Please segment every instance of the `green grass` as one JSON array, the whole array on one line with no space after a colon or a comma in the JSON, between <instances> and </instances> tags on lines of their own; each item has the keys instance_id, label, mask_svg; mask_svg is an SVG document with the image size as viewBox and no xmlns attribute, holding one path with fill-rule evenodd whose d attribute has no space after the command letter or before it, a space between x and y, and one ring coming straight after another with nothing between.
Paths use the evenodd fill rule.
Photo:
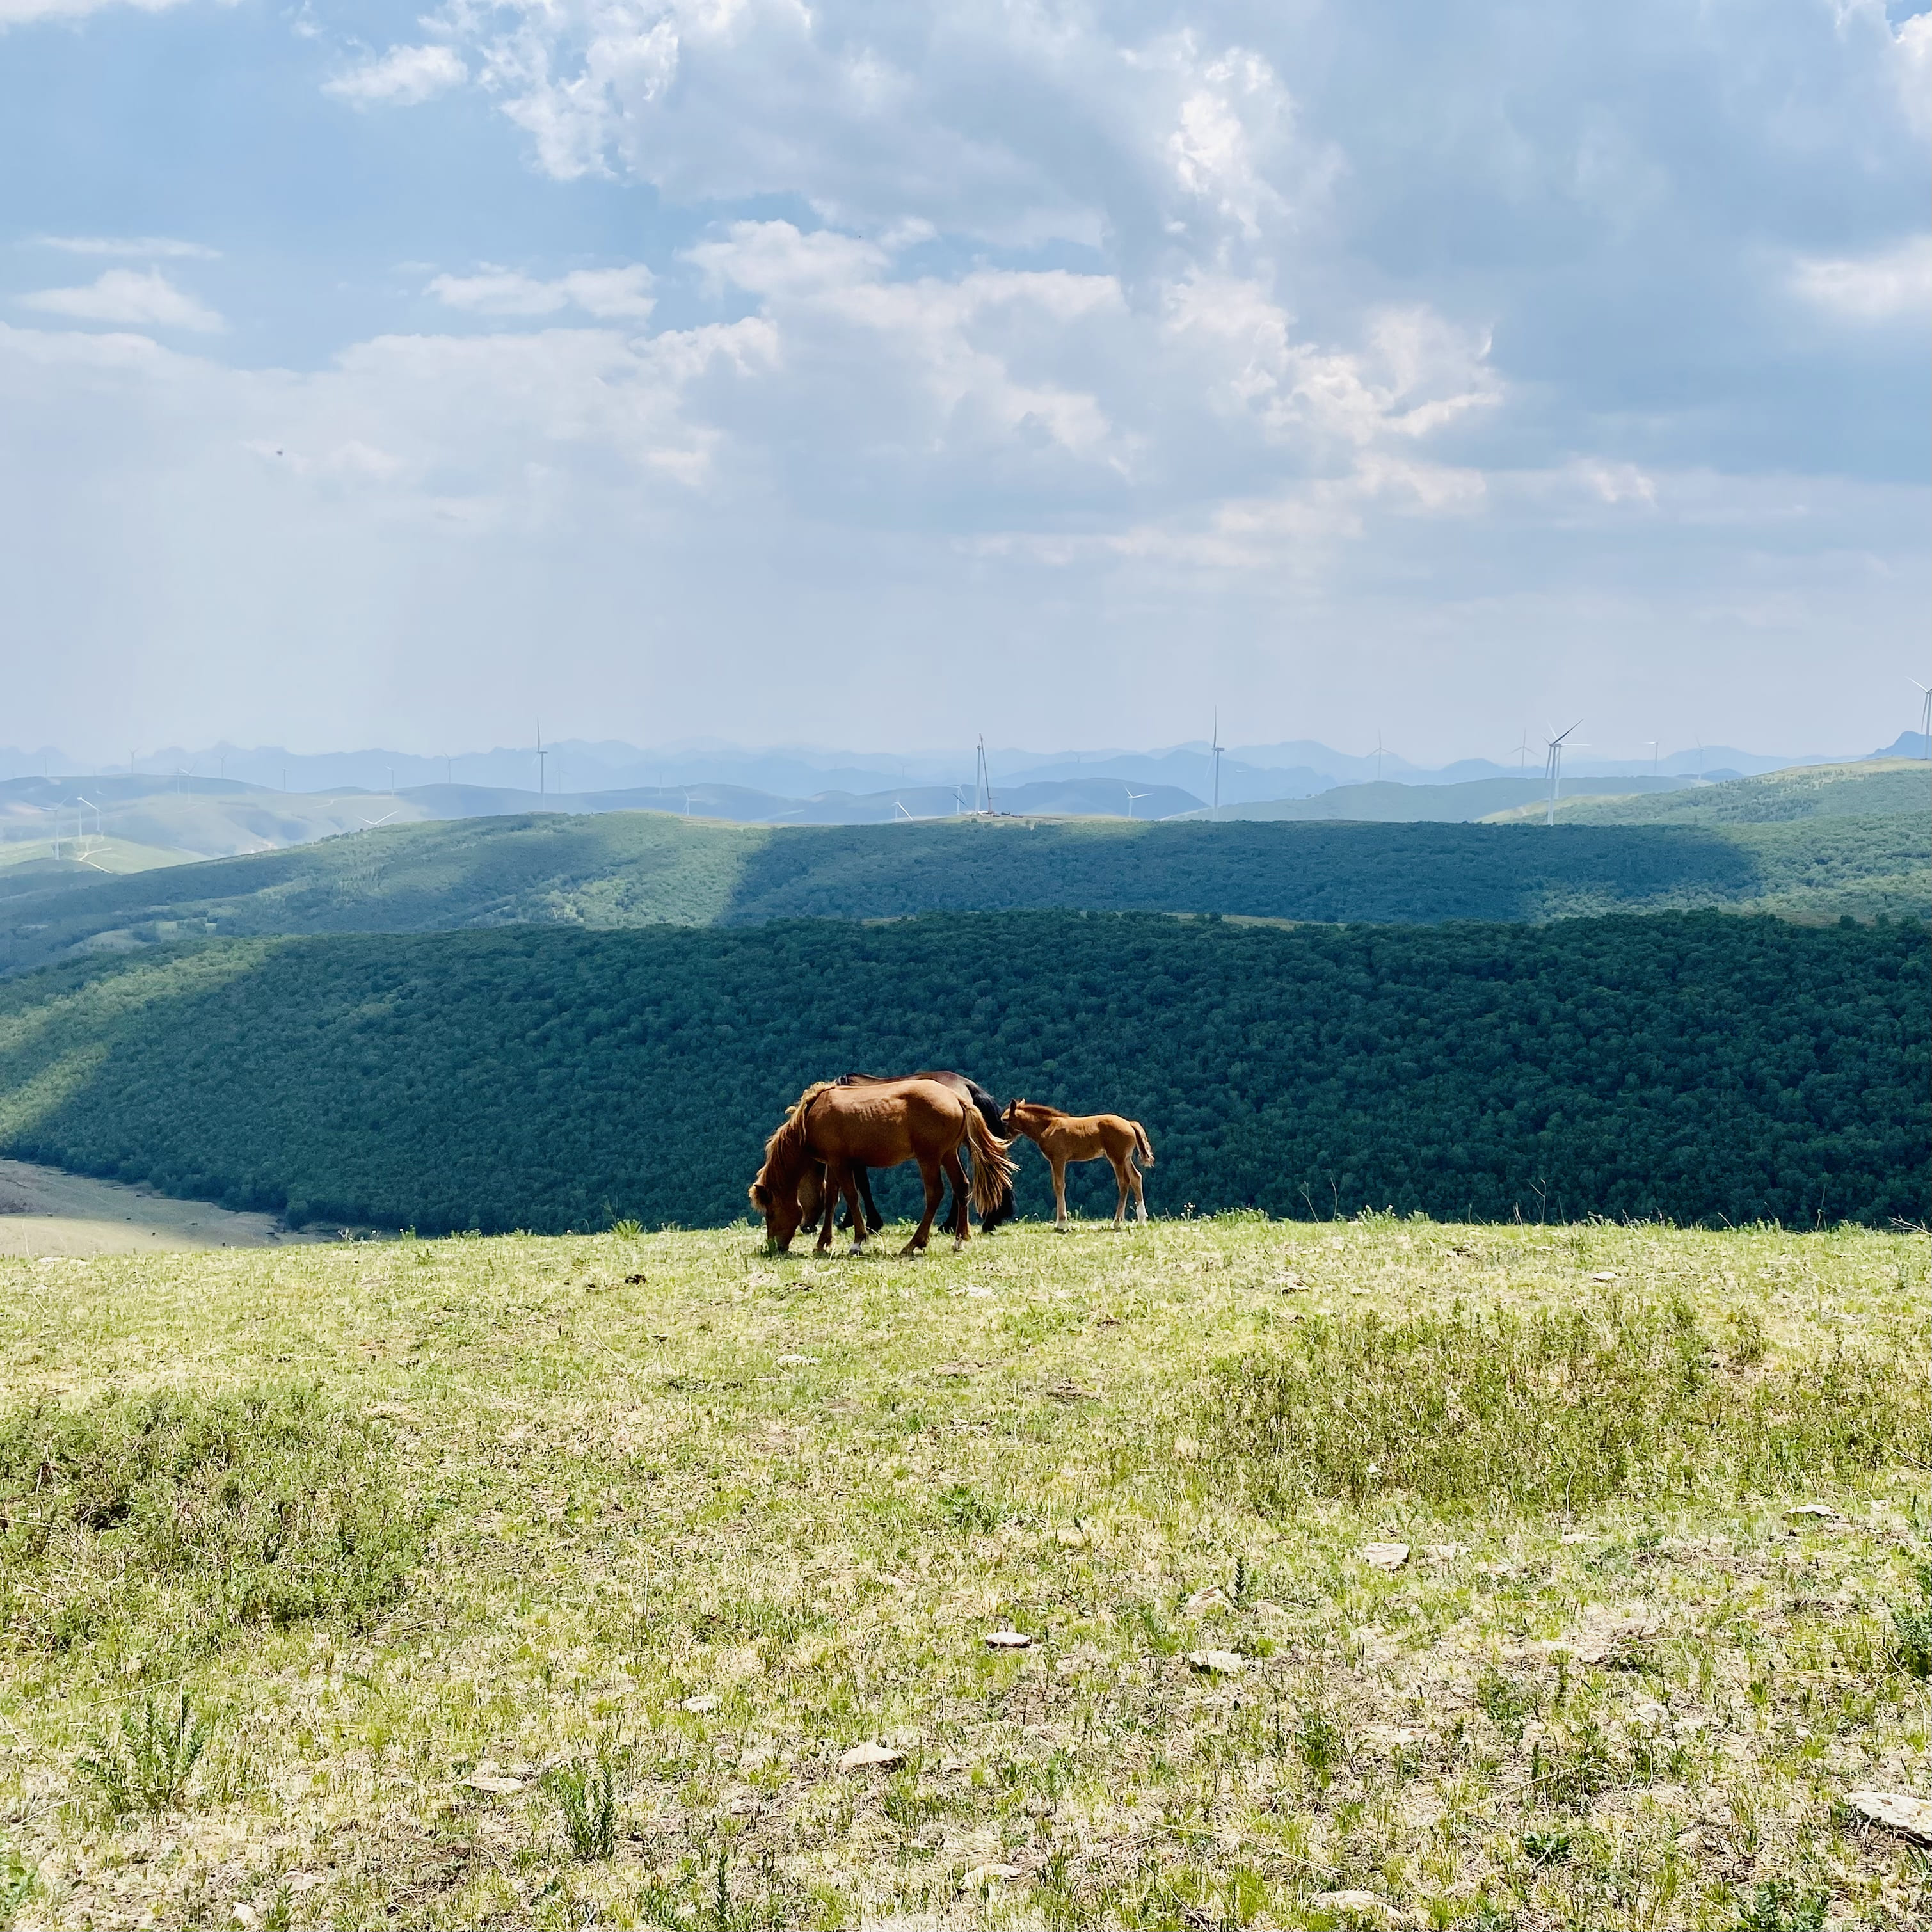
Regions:
<instances>
[{"instance_id":1,"label":"green grass","mask_svg":"<svg viewBox=\"0 0 1932 1932\"><path fill-rule=\"evenodd\" d=\"M1924 1360L1834 1345L1767 1367L1756 1324L1744 1320L1721 1334L1701 1324L1687 1298L1634 1303L1612 1287L1562 1310L1422 1315L1390 1323L1373 1313L1314 1318L1299 1328L1290 1346L1246 1357L1216 1374L1203 1416L1234 1470L1279 1507L1305 1496L1412 1495L1440 1509L1514 1498L1545 1508L1589 1508L1634 1492L1660 1498L1856 1478L1918 1456L1932 1434Z\"/></svg>"},{"instance_id":2,"label":"green grass","mask_svg":"<svg viewBox=\"0 0 1932 1932\"><path fill-rule=\"evenodd\" d=\"M1570 1220L1588 1214L1691 1221L1927 1220L1932 948L1917 928L1815 928L1706 914L1486 928L1283 929L1221 921L1034 914L615 933L535 931L215 943L65 968L0 985L0 1148L14 1155L319 1224L489 1230L716 1225L740 1216L766 1134L808 1082L847 1071L958 1066L998 1093L1141 1120L1159 1156L1148 1180L1156 1212L1242 1208L1324 1216L1386 1207L1474 1219ZM1074 1204L1112 1208L1112 1175L1099 1163L1073 1171ZM1046 1213L1045 1163L1022 1149L1022 1209ZM910 1171L884 1178L881 1203L910 1199Z\"/></svg>"},{"instance_id":3,"label":"green grass","mask_svg":"<svg viewBox=\"0 0 1932 1932\"><path fill-rule=\"evenodd\" d=\"M38 1402L0 1410L0 1496L7 1498L0 1544L0 1619L16 1640L57 1653L110 1640L173 1663L184 1645L239 1642L261 1624L283 1627L320 1617L359 1628L388 1608L421 1555L427 1530L421 1511L398 1494L388 1474L388 1430L381 1421L336 1411L312 1388L298 1384L206 1395L160 1389L135 1398L109 1394L77 1408Z\"/></svg>"},{"instance_id":4,"label":"green grass","mask_svg":"<svg viewBox=\"0 0 1932 1932\"><path fill-rule=\"evenodd\" d=\"M376 1613L318 1591L304 1616L236 1623L221 1591L173 1581L165 1616L140 1582L88 1643L47 1642L63 1590L92 1591L92 1560L43 1577L0 1633L0 1801L20 1927L224 1924L238 1906L293 1928L858 1927L1331 1927L1330 1894L1367 1892L1424 1924L1725 1931L1814 1923L1899 1928L1932 1910L1922 1857L1848 1820L1849 1790L1924 1790L1928 1688L1900 1652L1898 1616L1925 1600L1927 1244L1917 1234L1274 1222L1249 1216L1129 1231L1015 1229L922 1261L768 1261L748 1228L695 1234L424 1241L0 1265L0 1404L10 1416L72 1415L109 1495L205 1508L208 1426L179 1422L179 1450L138 1460L144 1404L225 1423L234 1468L364 1468L425 1539ZM1327 1364L1299 1390L1308 1442L1372 1444L1400 1478L1252 1480L1286 1453L1226 1412L1249 1364ZM1556 1480L1547 1442L1485 1397L1479 1349L1508 1337L1494 1384L1539 1400L1618 1390L1625 1456L1584 1496ZM82 1763L131 1721L172 1724L185 1694L206 1744L169 1805L110 1819ZM1870 1364L1856 1431L1791 1405L1816 1364ZM1430 1472L1447 1402L1473 1415L1478 1474L1445 1484ZM1748 1454L1752 1390L1798 1455ZM842 1773L841 1754L876 1738L903 1761ZM1726 1431L1703 1466L1682 1454L1691 1426ZM39 1480L16 1460L4 1504L10 1519ZM1210 1648L1244 1660L1234 1675L1190 1666ZM1386 1541L1411 1546L1394 1570L1360 1555ZM1000 1627L1029 1633L1030 1650L988 1650ZM319 1542L297 1567L333 1574Z\"/></svg>"},{"instance_id":5,"label":"green grass","mask_svg":"<svg viewBox=\"0 0 1932 1932\"><path fill-rule=\"evenodd\" d=\"M1203 913L1318 922L1517 921L1715 907L1822 917L1924 916L1932 899L1932 844L1923 809L1774 824L1734 823L1712 813L1684 824L1523 825L962 820L855 827L728 826L644 812L404 824L124 879L0 880L5 963L18 970L58 958L82 943L140 944L166 925L238 935L452 930L525 922L608 928L659 924L753 924L797 917L886 918L926 912L1040 909Z\"/></svg>"}]
</instances>

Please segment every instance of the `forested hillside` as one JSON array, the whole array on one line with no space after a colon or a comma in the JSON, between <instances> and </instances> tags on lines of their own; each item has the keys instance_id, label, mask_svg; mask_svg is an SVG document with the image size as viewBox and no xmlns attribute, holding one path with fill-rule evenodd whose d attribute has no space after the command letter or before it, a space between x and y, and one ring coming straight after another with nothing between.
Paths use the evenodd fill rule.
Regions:
<instances>
[{"instance_id":1,"label":"forested hillside","mask_svg":"<svg viewBox=\"0 0 1932 1932\"><path fill-rule=\"evenodd\" d=\"M0 986L0 1147L10 1154L305 1218L444 1228L600 1227L616 1216L693 1226L738 1217L765 1132L807 1082L848 1070L958 1066L1000 1092L1140 1118L1160 1152L1150 1195L1159 1214L1247 1206L1304 1217L1382 1207L1481 1218L1659 1216L1682 1222L1927 1220L1930 944L1918 926L1820 927L1706 914L1492 926L1283 929L1210 920L1030 913L608 933L530 928L446 935L217 941L53 968ZM1045 1206L1044 1168L1023 1149L1023 1204ZM1104 1170L1087 1169L1077 1197L1100 1204Z\"/></svg>"},{"instance_id":2,"label":"forested hillside","mask_svg":"<svg viewBox=\"0 0 1932 1932\"><path fill-rule=\"evenodd\" d=\"M1720 906L1820 916L1923 915L1932 896L1932 840L1925 818L1909 814L1822 818L1790 824L1634 826L1084 821L1004 820L778 829L695 822L652 812L547 816L388 826L309 845L123 878L0 878L0 928L14 970L58 958L80 944L126 946L210 929L224 935L446 930L532 922L601 928L1046 908L1206 913L1321 922L1532 921L1615 912Z\"/></svg>"}]
</instances>

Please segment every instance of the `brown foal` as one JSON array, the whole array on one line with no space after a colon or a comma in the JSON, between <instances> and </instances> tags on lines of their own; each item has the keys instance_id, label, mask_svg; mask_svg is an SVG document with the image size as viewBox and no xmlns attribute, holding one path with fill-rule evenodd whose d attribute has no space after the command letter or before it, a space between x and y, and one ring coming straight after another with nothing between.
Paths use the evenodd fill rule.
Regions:
<instances>
[{"instance_id":1,"label":"brown foal","mask_svg":"<svg viewBox=\"0 0 1932 1932\"><path fill-rule=\"evenodd\" d=\"M1021 1099L1011 1102L1001 1118L1008 1135L1023 1135L1038 1146L1052 1172L1058 1229L1067 1226L1064 1173L1068 1164L1104 1158L1112 1166L1118 1190L1114 1226L1123 1226L1130 1187L1140 1222L1147 1220L1142 1182L1136 1159L1150 1167L1156 1160L1148 1136L1141 1124L1113 1114L1076 1118L1046 1105Z\"/></svg>"}]
</instances>

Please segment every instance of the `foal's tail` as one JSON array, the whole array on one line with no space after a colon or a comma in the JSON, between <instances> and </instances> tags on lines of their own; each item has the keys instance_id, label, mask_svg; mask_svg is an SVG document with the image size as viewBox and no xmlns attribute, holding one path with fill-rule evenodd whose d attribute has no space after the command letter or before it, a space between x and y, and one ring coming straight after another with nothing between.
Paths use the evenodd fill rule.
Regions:
<instances>
[{"instance_id":1,"label":"foal's tail","mask_svg":"<svg viewBox=\"0 0 1932 1932\"><path fill-rule=\"evenodd\" d=\"M1016 1169L1006 1150L1010 1143L996 1137L987 1126L977 1108L969 1102L964 1108L965 1124L973 1157L971 1203L982 1220L998 1209L1007 1195Z\"/></svg>"},{"instance_id":2,"label":"foal's tail","mask_svg":"<svg viewBox=\"0 0 1932 1932\"><path fill-rule=\"evenodd\" d=\"M1155 1156L1148 1136L1143 1126L1136 1120L1130 1123L1132 1128L1142 1162L1146 1167L1155 1164Z\"/></svg>"}]
</instances>

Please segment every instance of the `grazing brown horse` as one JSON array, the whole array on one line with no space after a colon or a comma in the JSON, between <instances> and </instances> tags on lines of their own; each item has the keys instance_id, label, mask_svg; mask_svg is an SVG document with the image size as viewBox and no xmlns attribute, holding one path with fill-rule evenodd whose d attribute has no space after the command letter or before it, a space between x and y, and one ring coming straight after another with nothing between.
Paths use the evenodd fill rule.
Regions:
<instances>
[{"instance_id":1,"label":"grazing brown horse","mask_svg":"<svg viewBox=\"0 0 1932 1932\"><path fill-rule=\"evenodd\" d=\"M990 1133L998 1138L1003 1132L1000 1106L992 1094L970 1078L951 1070L923 1070L907 1076L879 1076L848 1072L835 1083L842 1087L883 1084L906 1078L930 1080L946 1087L976 1107ZM804 1231L816 1233L825 1201L822 1172L814 1169L802 1180L800 1192ZM867 1232L875 1234L883 1228L884 1218L876 1206L870 1189L868 1170L862 1165L854 1165L854 1175L865 1213ZM1000 1202L981 1218L982 1232L989 1232L1014 1216L1015 1205L1012 1187L1009 1183L1003 1186ZM958 1211L956 1193L941 1224L950 1226Z\"/></svg>"},{"instance_id":2,"label":"grazing brown horse","mask_svg":"<svg viewBox=\"0 0 1932 1932\"><path fill-rule=\"evenodd\" d=\"M1151 1167L1156 1160L1148 1136L1141 1124L1116 1114L1074 1117L1048 1106L1019 1098L1004 1112L1003 1124L1010 1135L1024 1135L1039 1147L1051 1167L1055 1198L1056 1228L1066 1228L1065 1169L1068 1165L1105 1157L1113 1168L1119 1192L1114 1225L1123 1226L1130 1186L1140 1222L1147 1220L1142 1184L1136 1158Z\"/></svg>"},{"instance_id":3,"label":"grazing brown horse","mask_svg":"<svg viewBox=\"0 0 1932 1932\"><path fill-rule=\"evenodd\" d=\"M799 1198L801 1183L815 1164L823 1164L826 1210L817 1245L818 1252L829 1250L833 1230L832 1206L843 1194L853 1218L854 1252L861 1251L867 1230L852 1172L856 1166L886 1168L911 1159L919 1164L925 1192L925 1214L903 1253L916 1254L926 1248L941 1194L942 1172L954 1187L956 1252L970 1237L966 1205L970 1187L958 1156L962 1145L970 1145L974 1162L969 1195L983 1217L1013 1173L1004 1143L994 1137L972 1104L935 1082L913 1079L848 1088L825 1082L808 1087L766 1143L765 1161L749 1191L752 1201L764 1214L768 1242L775 1252L786 1251L804 1216Z\"/></svg>"}]
</instances>

